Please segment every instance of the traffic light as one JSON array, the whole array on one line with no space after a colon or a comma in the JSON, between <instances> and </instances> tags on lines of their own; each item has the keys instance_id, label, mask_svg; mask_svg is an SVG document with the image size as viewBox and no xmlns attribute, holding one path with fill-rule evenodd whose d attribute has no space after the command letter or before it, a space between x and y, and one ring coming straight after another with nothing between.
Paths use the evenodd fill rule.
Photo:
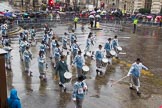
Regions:
<instances>
[{"instance_id":1,"label":"traffic light","mask_svg":"<svg viewBox=\"0 0 162 108\"><path fill-rule=\"evenodd\" d=\"M49 0L48 3L50 6L54 5L54 0Z\"/></svg>"}]
</instances>

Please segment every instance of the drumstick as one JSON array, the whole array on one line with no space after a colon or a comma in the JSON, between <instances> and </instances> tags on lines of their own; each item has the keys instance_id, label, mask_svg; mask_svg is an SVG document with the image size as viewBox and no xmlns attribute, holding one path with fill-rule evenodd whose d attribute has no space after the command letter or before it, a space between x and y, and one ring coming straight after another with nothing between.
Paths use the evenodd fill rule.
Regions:
<instances>
[{"instance_id":1,"label":"drumstick","mask_svg":"<svg viewBox=\"0 0 162 108\"><path fill-rule=\"evenodd\" d=\"M120 79L112 83L111 86L111 88L113 84L114 85L118 83L120 81L128 77L129 76L125 76Z\"/></svg>"}]
</instances>

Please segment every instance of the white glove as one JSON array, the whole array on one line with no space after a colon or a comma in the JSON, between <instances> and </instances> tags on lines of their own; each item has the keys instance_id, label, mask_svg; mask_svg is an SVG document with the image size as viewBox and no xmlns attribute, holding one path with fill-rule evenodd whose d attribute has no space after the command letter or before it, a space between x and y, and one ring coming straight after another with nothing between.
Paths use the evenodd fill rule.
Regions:
<instances>
[{"instance_id":1,"label":"white glove","mask_svg":"<svg viewBox=\"0 0 162 108\"><path fill-rule=\"evenodd\" d=\"M132 74L128 73L127 76L130 76Z\"/></svg>"},{"instance_id":2,"label":"white glove","mask_svg":"<svg viewBox=\"0 0 162 108\"><path fill-rule=\"evenodd\" d=\"M72 98L74 102L75 100L76 102L76 98Z\"/></svg>"}]
</instances>

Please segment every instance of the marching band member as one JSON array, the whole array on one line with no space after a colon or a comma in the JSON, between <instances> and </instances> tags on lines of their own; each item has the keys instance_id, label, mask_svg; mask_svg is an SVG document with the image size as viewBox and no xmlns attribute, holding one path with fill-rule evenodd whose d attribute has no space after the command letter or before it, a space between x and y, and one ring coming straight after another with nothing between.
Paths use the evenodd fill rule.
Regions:
<instances>
[{"instance_id":1,"label":"marching band member","mask_svg":"<svg viewBox=\"0 0 162 108\"><path fill-rule=\"evenodd\" d=\"M51 39L54 33L53 32L51 28L48 33L48 35L50 38Z\"/></svg>"},{"instance_id":2,"label":"marching band member","mask_svg":"<svg viewBox=\"0 0 162 108\"><path fill-rule=\"evenodd\" d=\"M9 45L9 39L7 35L3 37L2 40L2 45L5 46L7 42Z\"/></svg>"},{"instance_id":3,"label":"marching band member","mask_svg":"<svg viewBox=\"0 0 162 108\"><path fill-rule=\"evenodd\" d=\"M19 45L20 50L19 48L20 56L21 60L23 61L23 54L25 50L28 45L28 43L27 43L25 38L23 38L23 39L20 43L20 47Z\"/></svg>"},{"instance_id":4,"label":"marching band member","mask_svg":"<svg viewBox=\"0 0 162 108\"><path fill-rule=\"evenodd\" d=\"M40 75L39 78L42 79L46 79L46 76L44 70L46 62L44 52L42 51L39 52L38 63L39 71Z\"/></svg>"},{"instance_id":5,"label":"marching band member","mask_svg":"<svg viewBox=\"0 0 162 108\"><path fill-rule=\"evenodd\" d=\"M113 40L112 41L112 46L116 53L116 58L118 53L119 53L117 49L117 46L119 46L117 36L115 35Z\"/></svg>"},{"instance_id":6,"label":"marching band member","mask_svg":"<svg viewBox=\"0 0 162 108\"><path fill-rule=\"evenodd\" d=\"M67 64L65 61L65 57L63 54L61 57L61 60L57 63L56 68L56 73L59 73L60 80L59 85L60 86L64 88L64 92L66 92L66 88L64 82L65 84L65 80L64 73L67 71L69 71Z\"/></svg>"},{"instance_id":7,"label":"marching band member","mask_svg":"<svg viewBox=\"0 0 162 108\"><path fill-rule=\"evenodd\" d=\"M87 52L90 52L91 53L92 40L91 36L92 38L92 33L90 32L86 41L86 45L85 54L85 56Z\"/></svg>"},{"instance_id":8,"label":"marching band member","mask_svg":"<svg viewBox=\"0 0 162 108\"><path fill-rule=\"evenodd\" d=\"M28 40L29 32L25 27L24 30L23 35L26 40L27 42Z\"/></svg>"},{"instance_id":9,"label":"marching band member","mask_svg":"<svg viewBox=\"0 0 162 108\"><path fill-rule=\"evenodd\" d=\"M49 28L47 24L45 24L44 27L44 33L46 33L47 32L48 34Z\"/></svg>"},{"instance_id":10,"label":"marching band member","mask_svg":"<svg viewBox=\"0 0 162 108\"><path fill-rule=\"evenodd\" d=\"M44 41L42 41L40 47L40 51L44 52L45 55L46 53L46 45Z\"/></svg>"},{"instance_id":11,"label":"marching band member","mask_svg":"<svg viewBox=\"0 0 162 108\"><path fill-rule=\"evenodd\" d=\"M104 56L102 49L102 45L98 45L100 46L97 48L100 48L96 51L95 56L96 60L96 64L97 70L96 68L97 76L100 71L101 76L103 72L102 71L100 68L102 67L102 60Z\"/></svg>"},{"instance_id":12,"label":"marching band member","mask_svg":"<svg viewBox=\"0 0 162 108\"><path fill-rule=\"evenodd\" d=\"M31 38L32 41L36 41L35 38L36 34L36 30L34 28L33 26L30 32Z\"/></svg>"},{"instance_id":13,"label":"marching band member","mask_svg":"<svg viewBox=\"0 0 162 108\"><path fill-rule=\"evenodd\" d=\"M48 37L48 32L45 32L44 36L43 37L43 41L44 41L47 46L48 44L48 40L49 42Z\"/></svg>"},{"instance_id":14,"label":"marching band member","mask_svg":"<svg viewBox=\"0 0 162 108\"><path fill-rule=\"evenodd\" d=\"M62 38L62 42L63 46L62 47L63 49L67 49L67 33L65 32L63 37Z\"/></svg>"},{"instance_id":15,"label":"marching band member","mask_svg":"<svg viewBox=\"0 0 162 108\"><path fill-rule=\"evenodd\" d=\"M112 49L112 47L111 38L108 38L108 43L107 41L104 47L105 51L106 49L106 54L107 58L111 58L111 56L110 52Z\"/></svg>"},{"instance_id":16,"label":"marching band member","mask_svg":"<svg viewBox=\"0 0 162 108\"><path fill-rule=\"evenodd\" d=\"M6 55L5 53L5 65L7 69L11 69L11 52L12 48L9 46L9 42L8 44L7 42L3 48L7 53Z\"/></svg>"},{"instance_id":17,"label":"marching band member","mask_svg":"<svg viewBox=\"0 0 162 108\"><path fill-rule=\"evenodd\" d=\"M1 26L2 34L2 36L6 36L7 34L7 30L8 28L6 22Z\"/></svg>"},{"instance_id":18,"label":"marching band member","mask_svg":"<svg viewBox=\"0 0 162 108\"><path fill-rule=\"evenodd\" d=\"M88 88L85 82L84 81L85 77L82 75L80 76L79 76L77 81L74 85L73 89L72 98L76 106L75 108L82 108L83 101L84 97L85 94L88 89Z\"/></svg>"},{"instance_id":19,"label":"marching band member","mask_svg":"<svg viewBox=\"0 0 162 108\"><path fill-rule=\"evenodd\" d=\"M59 47L61 46L58 44L57 44L55 49L54 50L54 57L55 61L54 68L55 68L60 59L60 57L62 53Z\"/></svg>"},{"instance_id":20,"label":"marching band member","mask_svg":"<svg viewBox=\"0 0 162 108\"><path fill-rule=\"evenodd\" d=\"M76 64L77 70L77 72L78 76L82 75L82 68L85 64L84 56L83 58L81 55L81 51L78 51L78 55L76 55L73 61L73 64Z\"/></svg>"},{"instance_id":21,"label":"marching band member","mask_svg":"<svg viewBox=\"0 0 162 108\"><path fill-rule=\"evenodd\" d=\"M73 60L77 54L77 53L79 50L79 46L77 45L77 41L75 39L74 42L71 47L72 49L72 62Z\"/></svg>"},{"instance_id":22,"label":"marching band member","mask_svg":"<svg viewBox=\"0 0 162 108\"><path fill-rule=\"evenodd\" d=\"M140 95L141 94L139 90L140 84L140 80L139 79L141 72L142 69L148 70L148 68L142 64L140 58L137 58L136 62L132 64L132 65L127 75L128 77L129 75L131 80L130 83L130 89L133 89L133 85L134 85L137 91L137 94Z\"/></svg>"},{"instance_id":23,"label":"marching band member","mask_svg":"<svg viewBox=\"0 0 162 108\"><path fill-rule=\"evenodd\" d=\"M75 42L73 41L78 39L77 38L74 32L76 31L72 30L72 33L70 35L70 45L71 45Z\"/></svg>"},{"instance_id":24,"label":"marching band member","mask_svg":"<svg viewBox=\"0 0 162 108\"><path fill-rule=\"evenodd\" d=\"M30 72L30 76L32 76L32 72L30 70L30 63L32 59L32 55L30 51L29 52L29 47L27 45L26 49L23 54L24 59L25 71L26 72Z\"/></svg>"},{"instance_id":25,"label":"marching band member","mask_svg":"<svg viewBox=\"0 0 162 108\"><path fill-rule=\"evenodd\" d=\"M51 28L48 33L48 43L47 43L49 47L50 50L50 48L51 40L54 33L53 32Z\"/></svg>"},{"instance_id":26,"label":"marching band member","mask_svg":"<svg viewBox=\"0 0 162 108\"><path fill-rule=\"evenodd\" d=\"M56 46L58 43L55 36L52 37L51 46L51 58L54 57L54 50L56 47Z\"/></svg>"},{"instance_id":27,"label":"marching band member","mask_svg":"<svg viewBox=\"0 0 162 108\"><path fill-rule=\"evenodd\" d=\"M23 37L24 39L23 33L20 33L19 38L19 46L21 42L22 40L23 42Z\"/></svg>"}]
</instances>

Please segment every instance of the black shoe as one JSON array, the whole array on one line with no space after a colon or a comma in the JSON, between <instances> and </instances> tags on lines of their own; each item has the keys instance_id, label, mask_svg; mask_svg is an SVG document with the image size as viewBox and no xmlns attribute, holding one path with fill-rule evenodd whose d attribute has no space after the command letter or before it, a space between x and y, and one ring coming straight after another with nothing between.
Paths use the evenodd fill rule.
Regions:
<instances>
[{"instance_id":1,"label":"black shoe","mask_svg":"<svg viewBox=\"0 0 162 108\"><path fill-rule=\"evenodd\" d=\"M97 68L96 70L97 76L99 72L99 71Z\"/></svg>"},{"instance_id":2,"label":"black shoe","mask_svg":"<svg viewBox=\"0 0 162 108\"><path fill-rule=\"evenodd\" d=\"M100 75L103 75L103 73L104 72L100 71Z\"/></svg>"},{"instance_id":3,"label":"black shoe","mask_svg":"<svg viewBox=\"0 0 162 108\"><path fill-rule=\"evenodd\" d=\"M133 87L129 87L129 89L134 90L134 88Z\"/></svg>"},{"instance_id":4,"label":"black shoe","mask_svg":"<svg viewBox=\"0 0 162 108\"><path fill-rule=\"evenodd\" d=\"M63 85L61 84L58 85L61 87L63 87Z\"/></svg>"},{"instance_id":5,"label":"black shoe","mask_svg":"<svg viewBox=\"0 0 162 108\"><path fill-rule=\"evenodd\" d=\"M40 76L38 77L41 79L44 77Z\"/></svg>"},{"instance_id":6,"label":"black shoe","mask_svg":"<svg viewBox=\"0 0 162 108\"><path fill-rule=\"evenodd\" d=\"M141 92L137 91L137 95L141 95Z\"/></svg>"},{"instance_id":7,"label":"black shoe","mask_svg":"<svg viewBox=\"0 0 162 108\"><path fill-rule=\"evenodd\" d=\"M64 88L64 92L66 92L66 90L68 89Z\"/></svg>"}]
</instances>

